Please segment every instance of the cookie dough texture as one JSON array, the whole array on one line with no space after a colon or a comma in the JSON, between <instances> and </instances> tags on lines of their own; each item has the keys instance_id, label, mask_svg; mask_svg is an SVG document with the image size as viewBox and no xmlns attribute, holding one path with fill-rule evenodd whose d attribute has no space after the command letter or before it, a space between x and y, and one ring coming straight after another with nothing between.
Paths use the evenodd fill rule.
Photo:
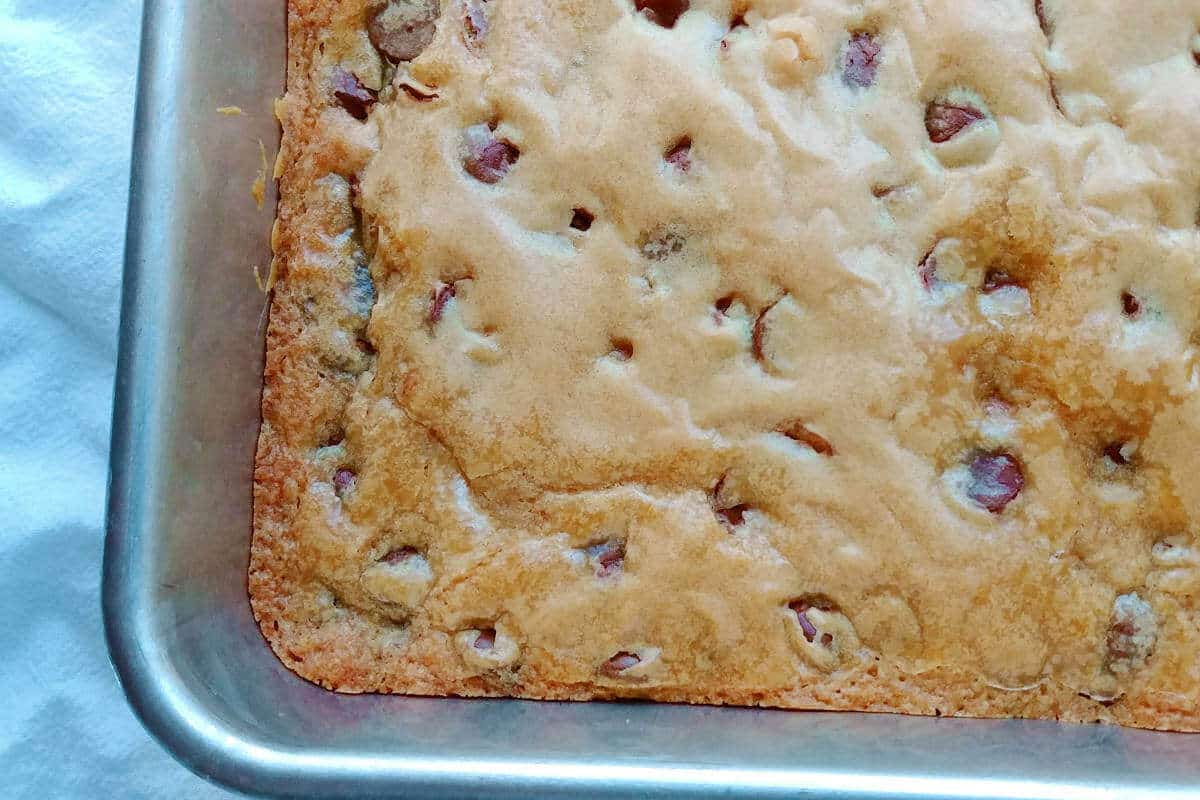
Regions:
<instances>
[{"instance_id":1,"label":"cookie dough texture","mask_svg":"<svg viewBox=\"0 0 1200 800\"><path fill-rule=\"evenodd\" d=\"M288 89L277 109L284 129L261 439L257 456L250 598L267 640L289 669L335 691L574 699L633 697L684 702L1099 721L1162 729L1200 730L1200 234L1200 70L1194 50L1200 2L1091 0L693 1L669 28L624 0L441 0L420 54L398 64L381 57L368 30L378 8L360 0L290 0ZM362 121L334 93L361 94L369 92Z\"/></svg>"}]
</instances>

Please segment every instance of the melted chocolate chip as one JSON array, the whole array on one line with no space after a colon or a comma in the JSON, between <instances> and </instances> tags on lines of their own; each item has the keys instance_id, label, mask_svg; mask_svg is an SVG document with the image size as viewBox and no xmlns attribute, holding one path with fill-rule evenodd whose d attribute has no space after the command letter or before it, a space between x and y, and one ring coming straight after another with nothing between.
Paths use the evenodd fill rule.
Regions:
<instances>
[{"instance_id":1,"label":"melted chocolate chip","mask_svg":"<svg viewBox=\"0 0 1200 800\"><path fill-rule=\"evenodd\" d=\"M607 577L622 571L625 554L625 542L618 540L613 540L590 546L587 550L588 555L597 562L596 574L597 577Z\"/></svg>"},{"instance_id":2,"label":"melted chocolate chip","mask_svg":"<svg viewBox=\"0 0 1200 800\"><path fill-rule=\"evenodd\" d=\"M969 467L971 481L967 488L969 498L995 515L1003 512L1007 505L1015 499L1024 488L1025 482L1020 463L1010 454L1000 451L976 454Z\"/></svg>"},{"instance_id":3,"label":"melted chocolate chip","mask_svg":"<svg viewBox=\"0 0 1200 800\"><path fill-rule=\"evenodd\" d=\"M469 45L477 45L485 39L490 28L490 24L486 8L488 0L464 0L463 7L463 14L464 36Z\"/></svg>"},{"instance_id":4,"label":"melted chocolate chip","mask_svg":"<svg viewBox=\"0 0 1200 800\"><path fill-rule=\"evenodd\" d=\"M626 651L619 651L602 664L599 671L606 676L612 678L618 677L625 671L641 663L641 658L637 654Z\"/></svg>"},{"instance_id":5,"label":"melted chocolate chip","mask_svg":"<svg viewBox=\"0 0 1200 800\"><path fill-rule=\"evenodd\" d=\"M944 143L972 125L986 119L984 112L970 105L933 102L927 107L925 117L925 126L930 140L935 143Z\"/></svg>"},{"instance_id":6,"label":"melted chocolate chip","mask_svg":"<svg viewBox=\"0 0 1200 800\"><path fill-rule=\"evenodd\" d=\"M399 565L405 563L419 555L418 551L412 547L405 546L390 551L380 558L378 562L390 565Z\"/></svg>"},{"instance_id":7,"label":"melted chocolate chip","mask_svg":"<svg viewBox=\"0 0 1200 800\"><path fill-rule=\"evenodd\" d=\"M1117 465L1122 466L1127 466L1132 462L1125 454L1126 442L1119 441L1108 444L1103 451L1104 456Z\"/></svg>"},{"instance_id":8,"label":"melted chocolate chip","mask_svg":"<svg viewBox=\"0 0 1200 800\"><path fill-rule=\"evenodd\" d=\"M610 354L615 358L622 361L628 361L633 357L634 349L632 342L630 340L622 338L612 339Z\"/></svg>"},{"instance_id":9,"label":"melted chocolate chip","mask_svg":"<svg viewBox=\"0 0 1200 800\"><path fill-rule=\"evenodd\" d=\"M1002 288L1012 286L1021 286L1020 281L1002 270L994 269L989 269L986 274L981 289L985 293L990 293Z\"/></svg>"},{"instance_id":10,"label":"melted chocolate chip","mask_svg":"<svg viewBox=\"0 0 1200 800\"><path fill-rule=\"evenodd\" d=\"M787 607L796 615L797 621L806 640L811 643L815 640L819 632L806 613L811 609L815 609L826 612L833 612L837 610L837 606L830 600L821 594L799 598L790 602ZM832 643L832 636L827 633L821 636L821 643L828 648Z\"/></svg>"},{"instance_id":11,"label":"melted chocolate chip","mask_svg":"<svg viewBox=\"0 0 1200 800\"><path fill-rule=\"evenodd\" d=\"M389 0L377 8L371 15L368 22L368 34L371 42L382 55L392 62L410 61L418 57L432 41L436 32L436 25L440 10L439 0Z\"/></svg>"},{"instance_id":12,"label":"melted chocolate chip","mask_svg":"<svg viewBox=\"0 0 1200 800\"><path fill-rule=\"evenodd\" d=\"M347 468L341 468L336 471L333 477L333 483L335 491L338 497L343 497L354 489L357 483L357 476L355 472Z\"/></svg>"},{"instance_id":13,"label":"melted chocolate chip","mask_svg":"<svg viewBox=\"0 0 1200 800\"><path fill-rule=\"evenodd\" d=\"M595 218L593 214L583 208L574 208L570 228L583 232L588 231L593 223Z\"/></svg>"},{"instance_id":14,"label":"melted chocolate chip","mask_svg":"<svg viewBox=\"0 0 1200 800\"><path fill-rule=\"evenodd\" d=\"M691 150L692 144L690 137L684 137L674 144L664 155L664 160L672 167L681 172L686 172L690 171L692 164Z\"/></svg>"},{"instance_id":15,"label":"melted chocolate chip","mask_svg":"<svg viewBox=\"0 0 1200 800\"><path fill-rule=\"evenodd\" d=\"M764 349L766 330L766 317L776 303L772 304L761 310L756 319L752 331L751 343L752 347L752 352L756 360L765 368L766 358Z\"/></svg>"},{"instance_id":16,"label":"melted chocolate chip","mask_svg":"<svg viewBox=\"0 0 1200 800\"><path fill-rule=\"evenodd\" d=\"M679 17L690 8L690 0L634 0L634 6L646 19L665 28L673 28Z\"/></svg>"},{"instance_id":17,"label":"melted chocolate chip","mask_svg":"<svg viewBox=\"0 0 1200 800\"><path fill-rule=\"evenodd\" d=\"M1121 299L1122 311L1125 316L1131 318L1138 316L1141 311L1141 304L1137 297L1127 290L1121 293Z\"/></svg>"},{"instance_id":18,"label":"melted chocolate chip","mask_svg":"<svg viewBox=\"0 0 1200 800\"><path fill-rule=\"evenodd\" d=\"M833 447L826 439L807 428L803 423L797 421L780 429L779 432L793 441L806 446L823 456L832 456L835 452Z\"/></svg>"},{"instance_id":19,"label":"melted chocolate chip","mask_svg":"<svg viewBox=\"0 0 1200 800\"><path fill-rule=\"evenodd\" d=\"M338 445L344 441L345 437L344 428L334 425L328 429L327 434L322 438L320 447L330 447Z\"/></svg>"},{"instance_id":20,"label":"melted chocolate chip","mask_svg":"<svg viewBox=\"0 0 1200 800\"><path fill-rule=\"evenodd\" d=\"M874 36L868 32L860 31L851 35L846 51L843 64L843 80L846 85L861 88L868 88L874 84L878 67L878 60L882 47Z\"/></svg>"},{"instance_id":21,"label":"melted chocolate chip","mask_svg":"<svg viewBox=\"0 0 1200 800\"><path fill-rule=\"evenodd\" d=\"M441 319L447 305L456 295L456 288L454 283L449 283L439 282L433 289L428 320L431 325L436 325Z\"/></svg>"},{"instance_id":22,"label":"melted chocolate chip","mask_svg":"<svg viewBox=\"0 0 1200 800\"><path fill-rule=\"evenodd\" d=\"M1053 31L1053 27L1052 22L1047 15L1044 6L1043 0L1034 0L1034 11L1038 21L1040 28L1047 40L1051 38Z\"/></svg>"},{"instance_id":23,"label":"melted chocolate chip","mask_svg":"<svg viewBox=\"0 0 1200 800\"><path fill-rule=\"evenodd\" d=\"M334 96L342 107L356 119L365 121L368 117L371 109L377 101L377 94L363 85L356 75L342 68L336 68L333 73L333 84Z\"/></svg>"},{"instance_id":24,"label":"melted chocolate chip","mask_svg":"<svg viewBox=\"0 0 1200 800\"><path fill-rule=\"evenodd\" d=\"M424 88L418 87L407 82L401 82L398 87L411 99L417 102L430 102L439 98L439 95L435 92L429 91Z\"/></svg>"},{"instance_id":25,"label":"melted chocolate chip","mask_svg":"<svg viewBox=\"0 0 1200 800\"><path fill-rule=\"evenodd\" d=\"M925 255L918 266L917 273L923 287L928 291L932 290L938 283L937 274L937 260L932 250Z\"/></svg>"},{"instance_id":26,"label":"melted chocolate chip","mask_svg":"<svg viewBox=\"0 0 1200 800\"><path fill-rule=\"evenodd\" d=\"M1049 90L1052 101L1057 111L1061 114L1065 116L1065 111L1063 107L1056 80L1053 75L1047 74Z\"/></svg>"},{"instance_id":27,"label":"melted chocolate chip","mask_svg":"<svg viewBox=\"0 0 1200 800\"><path fill-rule=\"evenodd\" d=\"M806 614L808 607L797 608L795 602L789 606L797 616L797 620L807 641L812 642L815 638L818 631L809 619Z\"/></svg>"},{"instance_id":28,"label":"melted chocolate chip","mask_svg":"<svg viewBox=\"0 0 1200 800\"><path fill-rule=\"evenodd\" d=\"M720 522L730 532L745 523L745 514L753 508L750 504L741 503L730 506L725 505L720 498L727 477L722 476L712 490L711 500L714 512Z\"/></svg>"},{"instance_id":29,"label":"melted chocolate chip","mask_svg":"<svg viewBox=\"0 0 1200 800\"><path fill-rule=\"evenodd\" d=\"M1153 654L1157 638L1158 622L1153 607L1135 592L1119 595L1115 600L1105 641L1106 649L1106 667L1115 674L1122 675L1143 667Z\"/></svg>"},{"instance_id":30,"label":"melted chocolate chip","mask_svg":"<svg viewBox=\"0 0 1200 800\"><path fill-rule=\"evenodd\" d=\"M518 148L508 141L496 139L490 127L486 125L476 125L466 131L465 137L467 152L463 164L465 171L477 180L486 184L495 184L501 181L518 160L520 155Z\"/></svg>"},{"instance_id":31,"label":"melted chocolate chip","mask_svg":"<svg viewBox=\"0 0 1200 800\"><path fill-rule=\"evenodd\" d=\"M716 514L727 528L732 528L744 524L744 516L746 512L750 510L751 506L747 504L738 504L730 507L720 508L716 509Z\"/></svg>"}]
</instances>

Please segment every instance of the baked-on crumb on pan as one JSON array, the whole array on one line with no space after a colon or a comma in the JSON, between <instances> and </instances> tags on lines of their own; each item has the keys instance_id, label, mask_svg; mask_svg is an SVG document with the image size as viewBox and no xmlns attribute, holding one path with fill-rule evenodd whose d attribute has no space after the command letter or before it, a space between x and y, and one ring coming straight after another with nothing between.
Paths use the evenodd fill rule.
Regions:
<instances>
[{"instance_id":1,"label":"baked-on crumb on pan","mask_svg":"<svg viewBox=\"0 0 1200 800\"><path fill-rule=\"evenodd\" d=\"M253 609L272 648L291 670L336 691L574 699L634 697L664 701L1099 721L1159 729L1200 730L1200 416L1196 356L1200 332L1200 81L1197 3L1048 0L819 0L290 0L288 90L278 105L284 136L250 579Z\"/></svg>"}]
</instances>

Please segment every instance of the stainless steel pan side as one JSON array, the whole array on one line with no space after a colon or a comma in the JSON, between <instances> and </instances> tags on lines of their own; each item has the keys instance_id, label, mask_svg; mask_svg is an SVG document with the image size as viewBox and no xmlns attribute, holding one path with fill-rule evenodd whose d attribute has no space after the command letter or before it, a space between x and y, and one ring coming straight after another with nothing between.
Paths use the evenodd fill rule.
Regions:
<instances>
[{"instance_id":1,"label":"stainless steel pan side","mask_svg":"<svg viewBox=\"0 0 1200 800\"><path fill-rule=\"evenodd\" d=\"M281 797L664 797L953 798L1179 798L1200 796L1200 736L1160 734L1094 726L628 704L565 704L330 695L284 670L264 644L251 617L245 587L250 522L251 470L258 421L265 298L255 285L251 266L266 266L271 210L258 211L248 191L260 163L258 139L272 155L278 135L270 104L282 89L285 61L284 0L148 0L144 31L115 412L104 580L104 614L113 662L131 703L148 729L190 769L238 790ZM221 116L215 109L233 104L246 110L242 117Z\"/></svg>"}]
</instances>

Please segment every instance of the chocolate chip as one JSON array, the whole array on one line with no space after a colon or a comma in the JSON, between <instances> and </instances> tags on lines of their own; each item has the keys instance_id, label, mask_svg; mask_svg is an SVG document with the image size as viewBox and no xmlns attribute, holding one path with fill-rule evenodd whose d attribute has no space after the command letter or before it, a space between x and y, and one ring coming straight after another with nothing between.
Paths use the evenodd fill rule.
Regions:
<instances>
[{"instance_id":1,"label":"chocolate chip","mask_svg":"<svg viewBox=\"0 0 1200 800\"><path fill-rule=\"evenodd\" d=\"M1125 454L1128 448L1128 442L1118 441L1106 445L1103 451L1105 457L1118 466L1127 466L1131 464L1131 458L1132 452L1129 457Z\"/></svg>"},{"instance_id":2,"label":"chocolate chip","mask_svg":"<svg viewBox=\"0 0 1200 800\"><path fill-rule=\"evenodd\" d=\"M346 437L342 426L332 425L321 439L320 447L332 447L341 444Z\"/></svg>"},{"instance_id":3,"label":"chocolate chip","mask_svg":"<svg viewBox=\"0 0 1200 800\"><path fill-rule=\"evenodd\" d=\"M967 488L967 494L973 501L994 514L1002 513L1007 505L1015 499L1024 488L1025 482L1021 466L1014 456L1005 452L995 451L977 454L969 464L970 482Z\"/></svg>"},{"instance_id":4,"label":"chocolate chip","mask_svg":"<svg viewBox=\"0 0 1200 800\"><path fill-rule=\"evenodd\" d=\"M691 150L692 146L692 141L690 137L683 137L672 146L664 155L664 160L671 166L681 172L687 173L691 168L692 164Z\"/></svg>"},{"instance_id":5,"label":"chocolate chip","mask_svg":"<svg viewBox=\"0 0 1200 800\"><path fill-rule=\"evenodd\" d=\"M334 96L342 107L352 116L359 120L366 120L371 109L377 101L377 93L365 87L356 75L339 67L333 71L333 84Z\"/></svg>"},{"instance_id":6,"label":"chocolate chip","mask_svg":"<svg viewBox=\"0 0 1200 800\"><path fill-rule=\"evenodd\" d=\"M610 355L622 361L628 361L633 357L634 351L633 345L630 340L622 338L612 339Z\"/></svg>"},{"instance_id":7,"label":"chocolate chip","mask_svg":"<svg viewBox=\"0 0 1200 800\"><path fill-rule=\"evenodd\" d=\"M729 315L730 310L739 297L735 294L729 294L717 299L714 304L713 311L713 319L716 325L721 325Z\"/></svg>"},{"instance_id":8,"label":"chocolate chip","mask_svg":"<svg viewBox=\"0 0 1200 800\"><path fill-rule=\"evenodd\" d=\"M412 547L407 546L391 550L378 560L382 563L390 565L397 565L402 564L418 556L418 551Z\"/></svg>"},{"instance_id":9,"label":"chocolate chip","mask_svg":"<svg viewBox=\"0 0 1200 800\"><path fill-rule=\"evenodd\" d=\"M587 547L588 557L594 560L597 566L595 573L597 577L607 577L622 571L625 554L625 541L612 540Z\"/></svg>"},{"instance_id":10,"label":"chocolate chip","mask_svg":"<svg viewBox=\"0 0 1200 800\"><path fill-rule=\"evenodd\" d=\"M595 218L593 214L583 208L574 208L570 228L583 232L585 232L589 230Z\"/></svg>"},{"instance_id":11,"label":"chocolate chip","mask_svg":"<svg viewBox=\"0 0 1200 800\"><path fill-rule=\"evenodd\" d=\"M922 285L927 291L931 291L938 283L937 272L937 260L931 249L921 261L918 266L917 273Z\"/></svg>"},{"instance_id":12,"label":"chocolate chip","mask_svg":"<svg viewBox=\"0 0 1200 800\"><path fill-rule=\"evenodd\" d=\"M368 33L370 41L381 54L392 62L410 61L418 57L432 41L436 32L436 25L440 10L439 0L388 0L372 13L368 22Z\"/></svg>"},{"instance_id":13,"label":"chocolate chip","mask_svg":"<svg viewBox=\"0 0 1200 800\"><path fill-rule=\"evenodd\" d=\"M401 82L398 87L411 99L418 102L429 102L438 99L439 95L435 92L429 91L427 86L423 88L414 85L408 82Z\"/></svg>"},{"instance_id":14,"label":"chocolate chip","mask_svg":"<svg viewBox=\"0 0 1200 800\"><path fill-rule=\"evenodd\" d=\"M520 156L520 151L510 142L496 139L490 125L480 124L467 129L463 135L467 150L463 165L466 172L476 179L487 184L496 184L504 178Z\"/></svg>"},{"instance_id":15,"label":"chocolate chip","mask_svg":"<svg viewBox=\"0 0 1200 800\"><path fill-rule=\"evenodd\" d=\"M488 628L480 630L473 643L473 647L478 650L487 651L494 649L496 638L496 632L494 628Z\"/></svg>"},{"instance_id":16,"label":"chocolate chip","mask_svg":"<svg viewBox=\"0 0 1200 800\"><path fill-rule=\"evenodd\" d=\"M439 282L433 289L428 320L431 325L436 325L441 319L447 304L456 296L456 288L454 283Z\"/></svg>"},{"instance_id":17,"label":"chocolate chip","mask_svg":"<svg viewBox=\"0 0 1200 800\"><path fill-rule=\"evenodd\" d=\"M1053 75L1047 74L1049 90L1052 101L1057 111L1061 114L1065 116L1066 113L1063 107L1056 80Z\"/></svg>"},{"instance_id":18,"label":"chocolate chip","mask_svg":"<svg viewBox=\"0 0 1200 800\"><path fill-rule=\"evenodd\" d=\"M846 85L861 88L868 88L874 84L878 67L878 58L881 52L881 46L873 35L863 30L851 35L846 51L843 64L843 80Z\"/></svg>"},{"instance_id":19,"label":"chocolate chip","mask_svg":"<svg viewBox=\"0 0 1200 800\"><path fill-rule=\"evenodd\" d=\"M936 101L927 106L925 117L925 126L930 140L935 143L944 143L972 125L986 119L984 112L974 106Z\"/></svg>"},{"instance_id":20,"label":"chocolate chip","mask_svg":"<svg viewBox=\"0 0 1200 800\"><path fill-rule=\"evenodd\" d=\"M815 609L829 613L837 611L837 605L823 595L810 595L790 601L788 607L796 616L797 621L806 640L811 643L815 640L818 634L818 630L806 613L811 609ZM821 643L828 648L833 640L829 633L825 633L821 638Z\"/></svg>"},{"instance_id":21,"label":"chocolate chip","mask_svg":"<svg viewBox=\"0 0 1200 800\"><path fill-rule=\"evenodd\" d=\"M479 44L486 36L490 28L490 25L486 9L488 0L463 0L463 13L464 35L467 43L472 45Z\"/></svg>"},{"instance_id":22,"label":"chocolate chip","mask_svg":"<svg viewBox=\"0 0 1200 800\"><path fill-rule=\"evenodd\" d=\"M1153 608L1135 592L1120 595L1115 599L1106 638L1106 666L1111 673L1123 674L1144 666L1152 654L1156 642L1158 625Z\"/></svg>"},{"instance_id":23,"label":"chocolate chip","mask_svg":"<svg viewBox=\"0 0 1200 800\"><path fill-rule=\"evenodd\" d=\"M602 664L599 671L604 675L611 678L617 678L625 671L641 663L641 657L634 653L626 651L619 651Z\"/></svg>"},{"instance_id":24,"label":"chocolate chip","mask_svg":"<svg viewBox=\"0 0 1200 800\"><path fill-rule=\"evenodd\" d=\"M726 480L726 476L722 476L712 490L711 501L714 513L722 524L729 532L733 532L735 528L745 524L745 514L752 509L751 505L744 503L726 506L721 497Z\"/></svg>"},{"instance_id":25,"label":"chocolate chip","mask_svg":"<svg viewBox=\"0 0 1200 800\"><path fill-rule=\"evenodd\" d=\"M333 477L333 483L335 491L338 497L343 497L352 491L355 487L357 483L357 476L355 472L347 468L340 468L335 473Z\"/></svg>"},{"instance_id":26,"label":"chocolate chip","mask_svg":"<svg viewBox=\"0 0 1200 800\"><path fill-rule=\"evenodd\" d=\"M779 433L798 443L808 447L819 454L825 456L832 456L835 452L833 447L826 439L812 431L799 421L795 421L779 429Z\"/></svg>"},{"instance_id":27,"label":"chocolate chip","mask_svg":"<svg viewBox=\"0 0 1200 800\"><path fill-rule=\"evenodd\" d=\"M1122 311L1125 316L1131 318L1138 316L1141 310L1141 304L1137 297L1127 290L1121 293L1121 299Z\"/></svg>"},{"instance_id":28,"label":"chocolate chip","mask_svg":"<svg viewBox=\"0 0 1200 800\"><path fill-rule=\"evenodd\" d=\"M794 603L789 605L797 617L798 622L807 641L813 642L817 633L817 629L807 617L806 612L808 607L806 605L799 608Z\"/></svg>"},{"instance_id":29,"label":"chocolate chip","mask_svg":"<svg viewBox=\"0 0 1200 800\"><path fill-rule=\"evenodd\" d=\"M756 360L765 368L766 360L764 348L766 332L766 319L767 315L774 307L778 301L762 309L756 318L752 331L751 343L752 347L752 352Z\"/></svg>"},{"instance_id":30,"label":"chocolate chip","mask_svg":"<svg viewBox=\"0 0 1200 800\"><path fill-rule=\"evenodd\" d=\"M744 524L744 513L752 508L747 504L738 504L730 507L716 509L716 514L727 528L732 528Z\"/></svg>"},{"instance_id":31,"label":"chocolate chip","mask_svg":"<svg viewBox=\"0 0 1200 800\"><path fill-rule=\"evenodd\" d=\"M1034 0L1034 11L1038 21L1040 28L1047 40L1051 38L1053 31L1053 24L1046 13L1043 0Z\"/></svg>"},{"instance_id":32,"label":"chocolate chip","mask_svg":"<svg viewBox=\"0 0 1200 800\"><path fill-rule=\"evenodd\" d=\"M990 293L1002 288L1012 286L1021 286L1021 282L1003 270L993 269L989 269L985 275L981 290L985 293Z\"/></svg>"},{"instance_id":33,"label":"chocolate chip","mask_svg":"<svg viewBox=\"0 0 1200 800\"><path fill-rule=\"evenodd\" d=\"M646 19L665 28L672 28L683 13L687 11L690 5L690 0L634 0L634 6Z\"/></svg>"},{"instance_id":34,"label":"chocolate chip","mask_svg":"<svg viewBox=\"0 0 1200 800\"><path fill-rule=\"evenodd\" d=\"M467 165L468 172L474 177L485 183L495 183L502 179L519 157L519 152L511 143L500 141L495 141L487 144L473 154Z\"/></svg>"},{"instance_id":35,"label":"chocolate chip","mask_svg":"<svg viewBox=\"0 0 1200 800\"><path fill-rule=\"evenodd\" d=\"M1113 657L1128 658L1132 654L1133 648L1128 642L1135 634L1135 627L1130 620L1114 621L1106 636L1109 652Z\"/></svg>"}]
</instances>

